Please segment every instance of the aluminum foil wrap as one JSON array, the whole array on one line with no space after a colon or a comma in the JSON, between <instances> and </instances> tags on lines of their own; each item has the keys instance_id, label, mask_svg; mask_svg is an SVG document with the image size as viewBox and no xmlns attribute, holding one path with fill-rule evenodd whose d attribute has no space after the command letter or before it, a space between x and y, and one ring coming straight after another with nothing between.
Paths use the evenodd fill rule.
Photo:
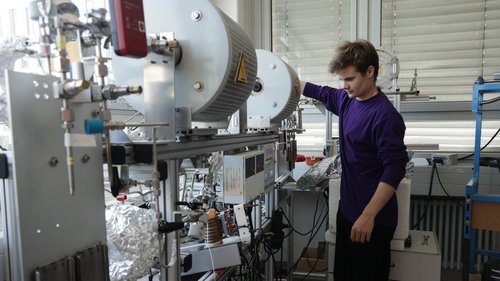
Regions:
<instances>
[{"instance_id":1,"label":"aluminum foil wrap","mask_svg":"<svg viewBox=\"0 0 500 281\"><path fill-rule=\"evenodd\" d=\"M107 241L108 245L109 267L110 279L113 281L136 280L146 275L155 262L154 258L159 256L158 235L155 230L156 228L156 220L154 211L145 209L130 205L122 204L117 204L110 207L106 211Z\"/></svg>"},{"instance_id":2,"label":"aluminum foil wrap","mask_svg":"<svg viewBox=\"0 0 500 281\"><path fill-rule=\"evenodd\" d=\"M298 189L305 190L310 190L319 191L328 188L329 184L329 180L333 178L340 178L342 170L341 165L340 155L336 155L331 157L325 158L319 162L313 165L309 170L305 172L303 176L298 179L296 185Z\"/></svg>"}]
</instances>

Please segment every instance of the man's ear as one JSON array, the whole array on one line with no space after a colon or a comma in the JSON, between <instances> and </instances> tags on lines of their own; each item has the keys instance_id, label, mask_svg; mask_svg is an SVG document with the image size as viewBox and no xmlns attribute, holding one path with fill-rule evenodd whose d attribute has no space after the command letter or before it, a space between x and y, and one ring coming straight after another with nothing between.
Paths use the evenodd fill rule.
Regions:
<instances>
[{"instance_id":1,"label":"man's ear","mask_svg":"<svg viewBox=\"0 0 500 281\"><path fill-rule=\"evenodd\" d=\"M374 76L375 69L374 66L370 65L367 69L366 72L366 76L367 74L369 78L373 78Z\"/></svg>"}]
</instances>

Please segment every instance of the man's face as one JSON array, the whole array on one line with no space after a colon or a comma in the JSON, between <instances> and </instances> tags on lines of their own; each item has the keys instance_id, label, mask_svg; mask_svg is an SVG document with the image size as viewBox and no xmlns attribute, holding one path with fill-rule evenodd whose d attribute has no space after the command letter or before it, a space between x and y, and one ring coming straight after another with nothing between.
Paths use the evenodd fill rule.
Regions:
<instances>
[{"instance_id":1,"label":"man's face","mask_svg":"<svg viewBox=\"0 0 500 281\"><path fill-rule=\"evenodd\" d=\"M347 92L350 98L355 98L359 100L364 100L369 98L377 94L377 90L373 76L374 74L374 67L370 66L364 74L357 71L355 66L349 66L337 72L339 78L343 83L343 87Z\"/></svg>"}]
</instances>

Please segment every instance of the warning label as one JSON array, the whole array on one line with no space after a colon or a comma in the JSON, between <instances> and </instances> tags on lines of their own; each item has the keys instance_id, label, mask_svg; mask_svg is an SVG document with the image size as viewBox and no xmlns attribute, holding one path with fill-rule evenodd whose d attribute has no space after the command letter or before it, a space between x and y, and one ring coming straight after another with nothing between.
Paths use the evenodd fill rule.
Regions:
<instances>
[{"instance_id":1,"label":"warning label","mask_svg":"<svg viewBox=\"0 0 500 281\"><path fill-rule=\"evenodd\" d=\"M244 57L243 51L240 52L240 53L238 65L236 73L235 80L236 83L240 83L247 84L247 75Z\"/></svg>"}]
</instances>

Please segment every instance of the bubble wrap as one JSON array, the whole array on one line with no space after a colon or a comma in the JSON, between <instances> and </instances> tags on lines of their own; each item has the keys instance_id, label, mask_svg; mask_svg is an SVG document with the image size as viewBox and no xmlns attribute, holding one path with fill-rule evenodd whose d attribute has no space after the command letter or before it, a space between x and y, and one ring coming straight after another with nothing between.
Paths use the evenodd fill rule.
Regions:
<instances>
[{"instance_id":1,"label":"bubble wrap","mask_svg":"<svg viewBox=\"0 0 500 281\"><path fill-rule=\"evenodd\" d=\"M153 211L126 204L118 204L112 206L106 210L106 219L110 277L111 281L136 280L146 275L151 267L154 265L154 257L159 256L158 241L158 235L154 230L156 227L156 219Z\"/></svg>"},{"instance_id":2,"label":"bubble wrap","mask_svg":"<svg viewBox=\"0 0 500 281\"><path fill-rule=\"evenodd\" d=\"M341 166L340 155L335 155L335 156L326 158L315 164L301 177L297 181L296 185L298 189L305 190L313 190L318 191L329 187L329 180L332 178L340 178L341 173L342 171Z\"/></svg>"}]
</instances>

